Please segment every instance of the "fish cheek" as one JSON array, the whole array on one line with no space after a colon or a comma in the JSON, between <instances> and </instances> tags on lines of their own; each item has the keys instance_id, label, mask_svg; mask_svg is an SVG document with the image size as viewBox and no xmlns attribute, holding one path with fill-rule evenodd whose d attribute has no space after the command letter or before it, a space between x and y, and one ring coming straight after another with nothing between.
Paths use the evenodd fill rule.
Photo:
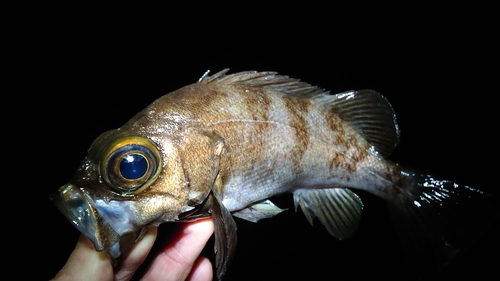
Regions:
<instances>
[{"instance_id":1,"label":"fish cheek","mask_svg":"<svg viewBox=\"0 0 500 281\"><path fill-rule=\"evenodd\" d=\"M156 181L149 187L141 193L135 195L134 199L138 213L137 219L136 223L141 226L150 225L157 225L163 222L175 221L181 213L186 211L188 205L189 187L189 181L184 170L182 161L177 149L170 147L168 155L164 155L162 171Z\"/></svg>"}]
</instances>

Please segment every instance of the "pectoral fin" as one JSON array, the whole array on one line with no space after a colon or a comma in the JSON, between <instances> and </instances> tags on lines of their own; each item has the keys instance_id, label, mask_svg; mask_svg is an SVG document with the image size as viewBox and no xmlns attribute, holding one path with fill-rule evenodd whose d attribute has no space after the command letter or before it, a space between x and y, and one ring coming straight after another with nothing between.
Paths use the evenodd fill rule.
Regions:
<instances>
[{"instance_id":1,"label":"pectoral fin","mask_svg":"<svg viewBox=\"0 0 500 281\"><path fill-rule=\"evenodd\" d=\"M265 200L254 204L246 208L236 212L232 212L233 216L253 222L257 222L261 219L268 218L275 216L285 210L278 207L269 200Z\"/></svg>"},{"instance_id":2,"label":"pectoral fin","mask_svg":"<svg viewBox=\"0 0 500 281\"><path fill-rule=\"evenodd\" d=\"M297 211L297 206L300 206L306 217L312 226L315 215L319 220L323 224L331 235L339 239L345 239L353 235L357 230L362 211L363 205L361 199L354 193L348 189L344 188L333 188L329 189L299 189L293 192L295 208Z\"/></svg>"},{"instance_id":3,"label":"pectoral fin","mask_svg":"<svg viewBox=\"0 0 500 281\"><path fill-rule=\"evenodd\" d=\"M212 207L211 210L211 214L214 222L215 234L215 242L214 249L216 256L217 279L220 280L224 275L234 254L237 242L237 226L230 212L219 201L212 193L210 197Z\"/></svg>"}]
</instances>

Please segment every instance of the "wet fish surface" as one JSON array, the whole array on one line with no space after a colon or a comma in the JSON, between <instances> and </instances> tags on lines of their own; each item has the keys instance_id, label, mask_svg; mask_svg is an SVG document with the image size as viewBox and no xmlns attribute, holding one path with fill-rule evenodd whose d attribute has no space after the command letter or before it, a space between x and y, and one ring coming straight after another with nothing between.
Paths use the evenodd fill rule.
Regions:
<instances>
[{"instance_id":1,"label":"wet fish surface","mask_svg":"<svg viewBox=\"0 0 500 281\"><path fill-rule=\"evenodd\" d=\"M105 132L94 141L74 177L50 197L75 227L93 242L97 251L106 251L113 262L128 251L144 234L148 228L166 222L185 222L207 217L213 217L215 226L216 278L222 279L235 252L237 241L235 217L254 222L277 215L284 210L272 203L269 198L287 192L292 193L295 209L300 208L310 223L317 219L333 237L345 240L357 231L364 204L354 190L366 191L385 200L409 262L419 276L427 276L444 266L481 236L496 217L492 198L481 190L423 173L394 163L387 158L399 143L399 130L393 108L383 96L372 90L349 91L334 94L296 79L273 72L248 71L231 74L225 69L211 76L206 73L197 82L162 96L132 118L120 128Z\"/></svg>"}]
</instances>

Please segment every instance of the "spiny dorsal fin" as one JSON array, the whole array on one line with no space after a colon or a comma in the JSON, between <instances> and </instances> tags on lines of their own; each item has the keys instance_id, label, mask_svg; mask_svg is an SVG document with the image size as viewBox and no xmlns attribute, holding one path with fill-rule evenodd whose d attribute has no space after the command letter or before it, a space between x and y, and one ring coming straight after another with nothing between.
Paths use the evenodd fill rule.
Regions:
<instances>
[{"instance_id":1,"label":"spiny dorsal fin","mask_svg":"<svg viewBox=\"0 0 500 281\"><path fill-rule=\"evenodd\" d=\"M284 94L296 96L296 97L307 98L322 94L327 94L329 93L317 87L293 78L284 75L280 75L275 72L269 71L258 72L256 71L247 71L226 75L229 69L224 69L211 76L209 76L205 73L198 82L206 84L211 83L229 84L240 85L245 85L255 87L260 87Z\"/></svg>"},{"instance_id":2,"label":"spiny dorsal fin","mask_svg":"<svg viewBox=\"0 0 500 281\"><path fill-rule=\"evenodd\" d=\"M399 143L399 129L393 109L389 102L380 94L372 90L361 90L359 91L348 91L332 95L318 95L312 98L322 104L330 108L363 135L368 142L373 145L378 152L385 156L389 155Z\"/></svg>"},{"instance_id":3,"label":"spiny dorsal fin","mask_svg":"<svg viewBox=\"0 0 500 281\"><path fill-rule=\"evenodd\" d=\"M318 217L319 221L323 224L331 235L339 239L344 239L348 238L354 234L358 227L362 211L363 205L360 198L353 192L345 188L332 188L328 189L301 189L295 190L293 194L295 207L300 206L303 212L312 226L314 217Z\"/></svg>"}]
</instances>

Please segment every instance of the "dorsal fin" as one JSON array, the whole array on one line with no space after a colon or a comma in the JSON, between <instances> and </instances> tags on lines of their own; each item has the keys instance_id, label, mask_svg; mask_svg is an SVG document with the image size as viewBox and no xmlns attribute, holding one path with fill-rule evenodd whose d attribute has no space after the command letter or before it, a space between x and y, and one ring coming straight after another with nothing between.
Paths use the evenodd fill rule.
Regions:
<instances>
[{"instance_id":1,"label":"dorsal fin","mask_svg":"<svg viewBox=\"0 0 500 281\"><path fill-rule=\"evenodd\" d=\"M197 83L219 83L260 87L284 94L291 95L301 98L308 98L317 102L330 109L357 130L375 148L377 152L385 156L389 155L399 143L399 130L394 112L391 105L383 96L376 92L371 90L349 91L333 95L322 89L296 79L269 71L262 72L252 71L248 71L225 75L230 69L224 69L209 77L207 71L200 79Z\"/></svg>"},{"instance_id":2,"label":"dorsal fin","mask_svg":"<svg viewBox=\"0 0 500 281\"><path fill-rule=\"evenodd\" d=\"M211 83L242 85L257 87L262 87L262 88L285 94L303 98L310 98L310 97L322 94L329 94L329 92L307 83L303 82L298 79L291 78L285 75L280 75L276 72L268 71L259 72L255 71L247 71L226 75L229 69L225 69L210 76L206 73L199 79L198 83L202 83L206 84Z\"/></svg>"},{"instance_id":3,"label":"dorsal fin","mask_svg":"<svg viewBox=\"0 0 500 281\"><path fill-rule=\"evenodd\" d=\"M392 107L385 97L372 90L362 90L358 91L350 91L339 93L335 95L318 95L311 98L330 108L359 132L369 143L373 145L378 152L385 156L389 155L399 143L399 129L396 118Z\"/></svg>"}]
</instances>

